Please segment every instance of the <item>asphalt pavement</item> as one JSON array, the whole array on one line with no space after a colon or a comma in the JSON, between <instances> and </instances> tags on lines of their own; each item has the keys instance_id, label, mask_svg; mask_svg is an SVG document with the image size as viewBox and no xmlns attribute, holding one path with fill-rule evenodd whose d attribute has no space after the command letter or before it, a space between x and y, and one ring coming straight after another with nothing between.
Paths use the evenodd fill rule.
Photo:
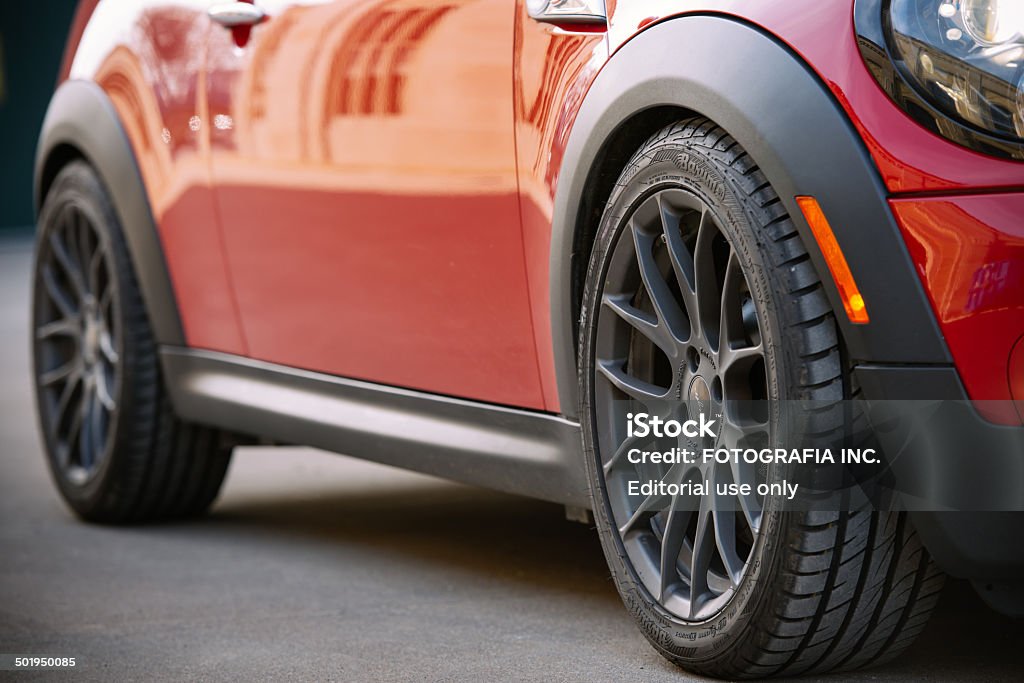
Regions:
<instances>
[{"instance_id":1,"label":"asphalt pavement","mask_svg":"<svg viewBox=\"0 0 1024 683\"><path fill-rule=\"evenodd\" d=\"M237 451L221 496L208 518L189 523L115 529L79 523L58 498L43 461L31 401L28 355L28 298L31 240L0 234L0 653L76 656L75 671L42 674L37 677L102 681L153 680L664 681L696 680L663 661L637 632L611 585L595 531L565 519L559 506L464 486L331 454L299 448L247 448ZM950 582L928 630L904 657L889 666L831 680L886 681L1018 681L1024 679L1024 626L987 610L964 582Z\"/></svg>"}]
</instances>

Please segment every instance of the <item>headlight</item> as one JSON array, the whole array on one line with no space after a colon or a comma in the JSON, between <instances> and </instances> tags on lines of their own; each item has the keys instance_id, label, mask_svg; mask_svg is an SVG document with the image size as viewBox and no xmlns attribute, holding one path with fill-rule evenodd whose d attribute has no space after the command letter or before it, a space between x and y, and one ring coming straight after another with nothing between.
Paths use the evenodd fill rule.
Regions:
<instances>
[{"instance_id":1,"label":"headlight","mask_svg":"<svg viewBox=\"0 0 1024 683\"><path fill-rule=\"evenodd\" d=\"M989 154L1024 159L1024 0L857 0L856 15L861 51L873 74L889 95L919 122L948 139Z\"/></svg>"},{"instance_id":2,"label":"headlight","mask_svg":"<svg viewBox=\"0 0 1024 683\"><path fill-rule=\"evenodd\" d=\"M965 26L973 39L981 45L992 46L1007 43L1019 39L1024 31L1024 5L1018 0L963 0L960 4L960 15ZM940 7L940 15L948 17L956 16L955 3L946 1Z\"/></svg>"}]
</instances>

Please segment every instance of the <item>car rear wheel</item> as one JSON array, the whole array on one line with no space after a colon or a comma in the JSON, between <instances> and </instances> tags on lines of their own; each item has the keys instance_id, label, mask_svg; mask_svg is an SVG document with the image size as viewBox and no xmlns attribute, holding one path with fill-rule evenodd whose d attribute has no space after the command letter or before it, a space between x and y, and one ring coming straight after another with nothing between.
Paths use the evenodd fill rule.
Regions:
<instances>
[{"instance_id":1,"label":"car rear wheel","mask_svg":"<svg viewBox=\"0 0 1024 683\"><path fill-rule=\"evenodd\" d=\"M737 142L706 118L691 118L657 132L629 161L610 197L597 234L584 289L580 336L580 379L584 443L596 522L615 584L645 636L666 658L697 673L731 678L771 676L854 668L894 658L921 632L944 582L904 514L870 509L804 512L783 509L778 498L749 495L727 500L713 493L688 499L629 494L628 481L777 482L786 474L777 467L633 465L623 455L633 444L623 430L630 401L691 400L722 416L725 446L768 444L771 416L737 420L722 406L734 399L814 401L803 430L824 434L843 425L843 400L852 392L833 314L806 249L773 188Z\"/></svg>"},{"instance_id":2,"label":"car rear wheel","mask_svg":"<svg viewBox=\"0 0 1024 683\"><path fill-rule=\"evenodd\" d=\"M56 176L40 212L34 279L32 341L38 418L51 472L64 499L79 516L96 522L127 523L188 516L204 511L213 501L225 476L231 452L217 431L183 422L174 416L162 382L157 350L116 213L98 176L85 161L73 161Z\"/></svg>"}]
</instances>

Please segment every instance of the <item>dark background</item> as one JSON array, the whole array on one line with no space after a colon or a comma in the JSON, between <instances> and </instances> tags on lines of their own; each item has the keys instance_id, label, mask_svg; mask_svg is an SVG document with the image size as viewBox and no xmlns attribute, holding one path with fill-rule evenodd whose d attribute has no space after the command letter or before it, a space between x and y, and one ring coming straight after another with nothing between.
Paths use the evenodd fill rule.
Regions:
<instances>
[{"instance_id":1,"label":"dark background","mask_svg":"<svg viewBox=\"0 0 1024 683\"><path fill-rule=\"evenodd\" d=\"M32 177L36 142L49 99L55 88L67 36L77 0L0 0L0 230L31 225L34 221L32 202Z\"/></svg>"}]
</instances>

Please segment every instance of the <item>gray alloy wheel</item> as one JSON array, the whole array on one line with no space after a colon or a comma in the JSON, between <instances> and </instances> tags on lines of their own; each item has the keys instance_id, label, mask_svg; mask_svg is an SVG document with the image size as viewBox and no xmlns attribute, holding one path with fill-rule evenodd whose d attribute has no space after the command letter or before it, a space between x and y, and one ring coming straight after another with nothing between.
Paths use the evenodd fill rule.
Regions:
<instances>
[{"instance_id":1,"label":"gray alloy wheel","mask_svg":"<svg viewBox=\"0 0 1024 683\"><path fill-rule=\"evenodd\" d=\"M185 517L203 512L215 500L231 457L231 446L218 431L177 420L163 385L159 356L118 215L100 178L86 162L76 159L60 170L48 190L39 217L33 295L32 343L39 424L51 472L64 499L79 516L95 522L126 523Z\"/></svg>"},{"instance_id":2,"label":"gray alloy wheel","mask_svg":"<svg viewBox=\"0 0 1024 683\"><path fill-rule=\"evenodd\" d=\"M40 408L44 429L53 437L56 465L67 479L77 485L84 484L95 475L108 453L117 416L116 388L120 381L120 357L121 341L117 294L113 281L113 267L101 235L79 205L69 202L60 207L38 251L38 276L42 286L35 307L35 338Z\"/></svg>"},{"instance_id":3,"label":"gray alloy wheel","mask_svg":"<svg viewBox=\"0 0 1024 683\"><path fill-rule=\"evenodd\" d=\"M686 444L688 448L783 447L781 432L792 429L827 443L844 432L846 401L854 390L832 308L803 241L781 200L754 161L732 137L708 119L695 116L657 131L629 160L610 196L595 236L582 296L579 335L580 412L585 459L596 525L615 586L643 634L667 659L699 674L731 678L756 678L853 669L890 660L904 650L924 627L944 582L905 514L841 502L835 510L788 510L777 497L718 495L714 483L777 483L792 475L791 465L673 464L632 463L624 454L648 444L627 437L626 414L640 406L664 419L694 419L698 410L722 422L713 434ZM628 481L674 484L711 481L711 492L647 495L628 491ZM785 410L789 400L815 405L813 410Z\"/></svg>"},{"instance_id":4,"label":"gray alloy wheel","mask_svg":"<svg viewBox=\"0 0 1024 683\"><path fill-rule=\"evenodd\" d=\"M595 337L595 366L604 380L596 384L594 405L605 424L624 425L631 401L656 405L682 399L679 413L664 417L687 420L687 407L715 417L721 424L717 441L702 446L738 447L767 441L770 429L766 416L738 415L736 399L766 399L765 355L756 308L735 250L723 233L714 209L698 196L680 187L667 187L647 195L632 212L610 255ZM655 493L638 500L628 495L628 481L655 479L670 483L690 481L757 483L757 466L747 464L667 465L631 465L624 454L644 442L636 436L622 438L608 429L599 435L607 493L618 531L632 563L648 590L667 609L685 620L702 621L718 613L740 583L759 532L763 502L756 494L738 496L734 501L715 495L668 501Z\"/></svg>"}]
</instances>

